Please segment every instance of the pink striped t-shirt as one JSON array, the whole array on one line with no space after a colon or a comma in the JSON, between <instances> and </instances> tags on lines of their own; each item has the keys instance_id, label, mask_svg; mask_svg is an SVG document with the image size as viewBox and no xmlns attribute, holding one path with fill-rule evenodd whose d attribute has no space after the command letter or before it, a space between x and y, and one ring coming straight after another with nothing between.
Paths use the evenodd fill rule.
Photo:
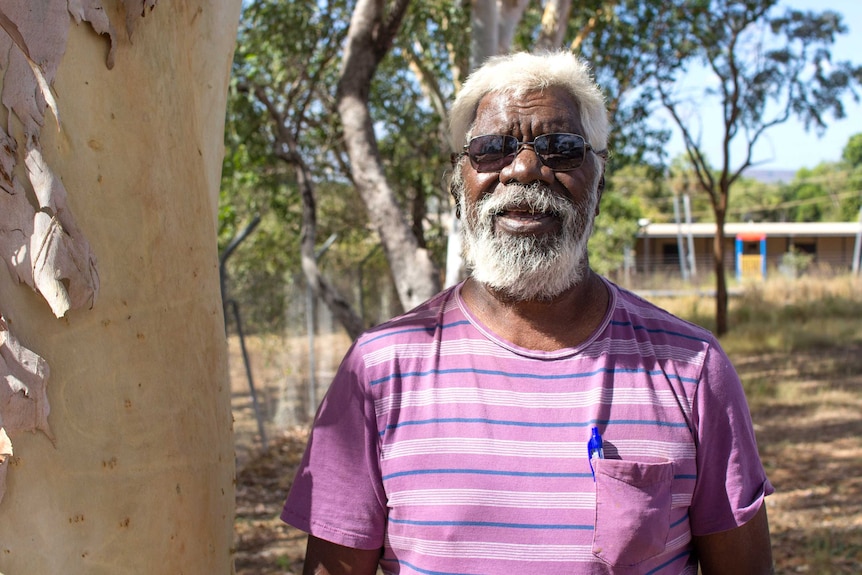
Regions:
<instances>
[{"instance_id":1,"label":"pink striped t-shirt","mask_svg":"<svg viewBox=\"0 0 862 575\"><path fill-rule=\"evenodd\" d=\"M740 379L710 332L677 318L607 281L611 298L607 315L593 335L579 347L551 352L529 351L497 338L466 309L457 285L412 311L362 335L347 354L317 414L309 444L282 513L282 520L327 541L362 549L382 548L381 567L385 573L467 575L640 573L645 574L697 574L691 537L726 530L749 521L772 489L762 468ZM598 427L604 441L604 459L597 461L594 479L586 452L591 427Z\"/></svg>"}]
</instances>

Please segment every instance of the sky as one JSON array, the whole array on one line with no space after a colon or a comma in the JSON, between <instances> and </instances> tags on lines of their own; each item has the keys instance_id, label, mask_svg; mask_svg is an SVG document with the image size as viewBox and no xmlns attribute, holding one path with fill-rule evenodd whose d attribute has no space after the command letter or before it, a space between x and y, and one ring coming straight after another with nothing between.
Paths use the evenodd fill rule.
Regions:
<instances>
[{"instance_id":1,"label":"sky","mask_svg":"<svg viewBox=\"0 0 862 575\"><path fill-rule=\"evenodd\" d=\"M754 150L753 160L757 165L752 169L781 171L790 170L794 172L803 167L812 168L823 162L835 162L840 160L842 151L852 135L862 132L862 104L853 102L852 95L844 98L846 117L837 121L830 115L826 115L825 121L828 127L820 138L813 130L806 132L803 124L793 119L784 124L771 128L761 136ZM820 12L828 9L842 14L844 24L849 29L849 33L838 36L832 50L833 61L850 61L856 64L862 64L862 0L783 0L780 4L791 8ZM722 132L720 106L711 104L701 108L698 113L702 122L703 149L715 164L721 158L720 139ZM682 139L675 131L668 149L671 159L684 152ZM744 147L731 148L731 167L736 167L741 162ZM685 83L694 87L699 83L696 71ZM709 144L708 133L716 133L715 144Z\"/></svg>"}]
</instances>

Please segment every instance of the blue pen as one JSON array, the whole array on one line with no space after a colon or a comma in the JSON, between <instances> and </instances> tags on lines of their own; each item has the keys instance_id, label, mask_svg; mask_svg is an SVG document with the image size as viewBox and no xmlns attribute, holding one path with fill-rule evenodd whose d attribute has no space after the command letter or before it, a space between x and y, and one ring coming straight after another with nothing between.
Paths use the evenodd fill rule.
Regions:
<instances>
[{"instance_id":1,"label":"blue pen","mask_svg":"<svg viewBox=\"0 0 862 575\"><path fill-rule=\"evenodd\" d=\"M597 427L593 426L591 430L591 436L588 442L588 458L594 482L595 482L595 469L593 465L594 459L602 459L604 458L602 438Z\"/></svg>"}]
</instances>

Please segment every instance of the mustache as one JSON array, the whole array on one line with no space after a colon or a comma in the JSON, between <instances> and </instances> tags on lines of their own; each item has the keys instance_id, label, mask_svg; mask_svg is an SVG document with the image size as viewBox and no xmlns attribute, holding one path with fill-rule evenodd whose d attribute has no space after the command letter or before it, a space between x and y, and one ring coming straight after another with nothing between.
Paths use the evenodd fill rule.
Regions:
<instances>
[{"instance_id":1,"label":"mustache","mask_svg":"<svg viewBox=\"0 0 862 575\"><path fill-rule=\"evenodd\" d=\"M483 198L475 205L478 218L491 218L504 212L517 210L540 214L547 214L559 217L571 212L574 206L572 201L553 192L547 184L536 182L527 185L519 184L509 184L505 188Z\"/></svg>"}]
</instances>

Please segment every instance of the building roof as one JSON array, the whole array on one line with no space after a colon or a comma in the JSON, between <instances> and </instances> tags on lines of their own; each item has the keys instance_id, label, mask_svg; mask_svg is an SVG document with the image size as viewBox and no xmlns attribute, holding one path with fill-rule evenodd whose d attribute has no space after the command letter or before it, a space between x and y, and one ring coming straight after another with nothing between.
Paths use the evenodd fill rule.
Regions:
<instances>
[{"instance_id":1,"label":"building roof","mask_svg":"<svg viewBox=\"0 0 862 575\"><path fill-rule=\"evenodd\" d=\"M739 234L762 234L768 237L799 237L852 236L862 233L862 222L762 222L744 222L742 223L726 223L724 227L725 237L734 237ZM716 227L715 223L698 223L690 224L662 223L651 223L640 228L637 237L664 238L675 237L679 234L690 235L694 237L715 237Z\"/></svg>"}]
</instances>

